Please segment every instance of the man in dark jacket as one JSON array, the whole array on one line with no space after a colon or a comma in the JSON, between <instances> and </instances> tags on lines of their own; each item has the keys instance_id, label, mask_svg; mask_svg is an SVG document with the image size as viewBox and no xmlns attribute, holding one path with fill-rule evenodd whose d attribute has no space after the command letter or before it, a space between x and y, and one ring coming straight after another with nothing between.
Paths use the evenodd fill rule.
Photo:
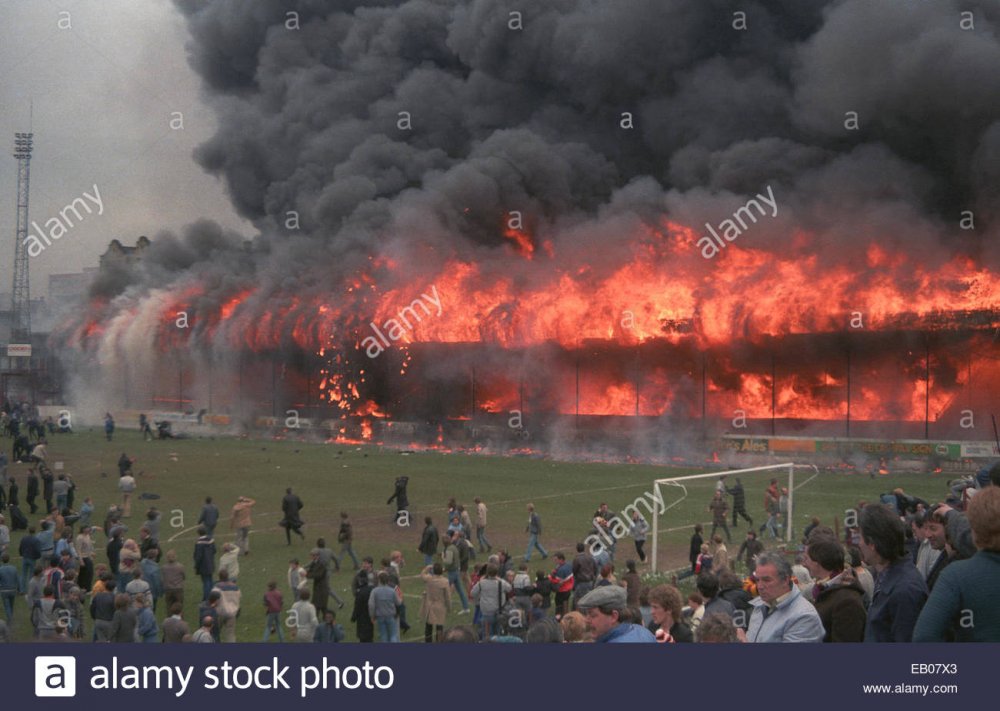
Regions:
<instances>
[{"instance_id":1,"label":"man in dark jacket","mask_svg":"<svg viewBox=\"0 0 1000 711\"><path fill-rule=\"evenodd\" d=\"M877 573L872 601L868 610L864 642L910 642L916 622L927 597L926 583L904 551L905 527L895 511L881 505L867 505L862 510L859 523L861 537L860 549L865 562L874 567Z\"/></svg>"},{"instance_id":2,"label":"man in dark jacket","mask_svg":"<svg viewBox=\"0 0 1000 711\"><path fill-rule=\"evenodd\" d=\"M21 569L21 574L19 580L19 592L23 593L27 591L27 584L34 570L36 564L41 557L41 543L35 534L37 530L33 527L29 527L27 535L23 536L19 544L19 554L22 560Z\"/></svg>"},{"instance_id":3,"label":"man in dark jacket","mask_svg":"<svg viewBox=\"0 0 1000 711\"><path fill-rule=\"evenodd\" d=\"M408 476L400 476L395 481L395 489L393 495L387 500L387 504L391 504L394 500L396 503L396 511L394 514L394 522L398 525L409 526L408 499L407 490L408 480Z\"/></svg>"},{"instance_id":4,"label":"man in dark jacket","mask_svg":"<svg viewBox=\"0 0 1000 711\"><path fill-rule=\"evenodd\" d=\"M40 468L42 483L42 493L46 506L46 512L51 513L54 508L53 497L54 499L54 477L51 471L43 464Z\"/></svg>"},{"instance_id":5,"label":"man in dark jacket","mask_svg":"<svg viewBox=\"0 0 1000 711\"><path fill-rule=\"evenodd\" d=\"M354 595L354 606L351 621L356 623L356 632L359 642L366 643L374 642L374 624L369 614L368 602L375 585L375 580L373 572L373 561L371 557L364 557L362 564L362 569L356 574L352 583L352 588Z\"/></svg>"},{"instance_id":6,"label":"man in dark jacket","mask_svg":"<svg viewBox=\"0 0 1000 711\"><path fill-rule=\"evenodd\" d=\"M694 532L690 540L689 553L689 560L691 564L691 574L695 574L697 561L703 542L702 534L703 528L701 524L694 525Z\"/></svg>"},{"instance_id":7,"label":"man in dark jacket","mask_svg":"<svg viewBox=\"0 0 1000 711\"><path fill-rule=\"evenodd\" d=\"M529 515L529 519L526 531L528 534L528 543L525 556L525 563L530 562L531 554L536 548L544 560L548 557L548 553L542 545L539 540L543 530L540 518L533 504L530 503L526 505Z\"/></svg>"},{"instance_id":8,"label":"man in dark jacket","mask_svg":"<svg viewBox=\"0 0 1000 711\"><path fill-rule=\"evenodd\" d=\"M204 527L209 537L214 536L214 530L217 525L219 517L219 509L213 502L212 497L206 497L205 502L201 511L199 518L196 523Z\"/></svg>"},{"instance_id":9,"label":"man in dark jacket","mask_svg":"<svg viewBox=\"0 0 1000 711\"><path fill-rule=\"evenodd\" d=\"M965 559L975 552L966 550L955 539L958 529L954 524L958 523L958 516L965 517L959 512L955 512L946 505L940 504L932 509L925 520L924 531L932 549L940 553L934 564L929 570L926 580L928 593L932 592L940 574L949 565L954 562Z\"/></svg>"},{"instance_id":10,"label":"man in dark jacket","mask_svg":"<svg viewBox=\"0 0 1000 711\"><path fill-rule=\"evenodd\" d=\"M757 538L757 533L752 530L748 532L745 540L738 551L736 559L745 561L747 572L752 572L755 567L754 559L764 551L764 545Z\"/></svg>"},{"instance_id":11,"label":"man in dark jacket","mask_svg":"<svg viewBox=\"0 0 1000 711\"><path fill-rule=\"evenodd\" d=\"M730 602L719 596L720 587L719 580L714 572L701 572L696 579L696 587L704 599L705 616L717 613L726 614L731 619L735 619L735 608Z\"/></svg>"},{"instance_id":12,"label":"man in dark jacket","mask_svg":"<svg viewBox=\"0 0 1000 711\"><path fill-rule=\"evenodd\" d=\"M574 581L574 591L573 605L575 609L577 603L588 593L593 589L599 572L594 558L582 542L576 545L577 553L572 562L572 570Z\"/></svg>"},{"instance_id":13,"label":"man in dark jacket","mask_svg":"<svg viewBox=\"0 0 1000 711\"><path fill-rule=\"evenodd\" d=\"M106 552L111 572L117 579L119 573L120 553L124 545L123 532L122 527L115 527L106 547Z\"/></svg>"},{"instance_id":14,"label":"man in dark jacket","mask_svg":"<svg viewBox=\"0 0 1000 711\"><path fill-rule=\"evenodd\" d=\"M718 598L730 603L735 611L732 618L735 625L745 630L747 629L752 611L751 596L742 586L742 581L732 570L724 569L718 572L718 581L719 587Z\"/></svg>"},{"instance_id":15,"label":"man in dark jacket","mask_svg":"<svg viewBox=\"0 0 1000 711\"><path fill-rule=\"evenodd\" d=\"M349 519L347 512L341 512L341 521L337 539L340 544L340 558L342 561L345 555L349 555L352 560L355 572L359 570L360 566L358 559L353 549L353 527Z\"/></svg>"},{"instance_id":16,"label":"man in dark jacket","mask_svg":"<svg viewBox=\"0 0 1000 711\"><path fill-rule=\"evenodd\" d=\"M30 514L35 514L38 508L35 502L39 494L39 479L34 469L29 469L27 477L27 482L26 501L30 509Z\"/></svg>"},{"instance_id":17,"label":"man in dark jacket","mask_svg":"<svg viewBox=\"0 0 1000 711\"><path fill-rule=\"evenodd\" d=\"M437 552L439 537L437 530L433 524L430 516L425 517L425 527L422 533L421 540L417 550L424 555L424 561L425 565L429 565L433 564L433 557Z\"/></svg>"},{"instance_id":18,"label":"man in dark jacket","mask_svg":"<svg viewBox=\"0 0 1000 711\"><path fill-rule=\"evenodd\" d=\"M90 605L90 614L94 622L93 641L102 642L109 641L112 622L115 611L115 596L109 575L105 578L109 586L93 595Z\"/></svg>"},{"instance_id":19,"label":"man in dark jacket","mask_svg":"<svg viewBox=\"0 0 1000 711\"><path fill-rule=\"evenodd\" d=\"M726 487L726 493L733 497L732 516L732 524L735 529L738 522L737 516L740 516L747 521L750 528L753 528L753 522L746 510L746 501L745 492L742 484L740 478L736 477L735 480L736 484L731 488Z\"/></svg>"},{"instance_id":20,"label":"man in dark jacket","mask_svg":"<svg viewBox=\"0 0 1000 711\"><path fill-rule=\"evenodd\" d=\"M863 602L864 590L853 574L845 571L845 560L844 549L835 538L824 536L814 536L807 544L802 562L815 581L811 596L824 627L825 633L823 642L860 642L864 640L866 613Z\"/></svg>"},{"instance_id":21,"label":"man in dark jacket","mask_svg":"<svg viewBox=\"0 0 1000 711\"><path fill-rule=\"evenodd\" d=\"M285 528L287 545L290 545L290 536L292 531L296 532L304 541L304 535L301 529L303 523L300 517L299 513L303 507L302 501L293 491L291 487L286 489L286 494L282 500L282 506L283 518L279 525Z\"/></svg>"},{"instance_id":22,"label":"man in dark jacket","mask_svg":"<svg viewBox=\"0 0 1000 711\"><path fill-rule=\"evenodd\" d=\"M722 491L716 490L710 503L707 509L713 514L713 527L709 538L714 538L717 528L721 527L725 533L727 538L727 542L731 542L731 536L727 522L728 504L724 499Z\"/></svg>"},{"instance_id":23,"label":"man in dark jacket","mask_svg":"<svg viewBox=\"0 0 1000 711\"><path fill-rule=\"evenodd\" d=\"M204 526L199 526L198 531L199 535L194 548L194 572L200 576L203 584L203 593L202 600L207 602L213 586L212 578L214 573L216 548L212 537ZM205 615L200 615L198 619L202 619Z\"/></svg>"}]
</instances>

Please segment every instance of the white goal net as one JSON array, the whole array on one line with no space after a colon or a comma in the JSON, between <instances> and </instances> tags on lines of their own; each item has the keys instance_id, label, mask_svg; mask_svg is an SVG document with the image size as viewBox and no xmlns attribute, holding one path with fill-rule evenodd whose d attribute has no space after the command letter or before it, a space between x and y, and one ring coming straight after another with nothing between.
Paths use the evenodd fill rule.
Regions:
<instances>
[{"instance_id":1,"label":"white goal net","mask_svg":"<svg viewBox=\"0 0 1000 711\"><path fill-rule=\"evenodd\" d=\"M783 518L782 524L785 540L792 541L795 485L795 469L806 468L819 474L814 466L786 463L733 470L715 471L707 473L657 479L653 482L654 500L660 503L659 510L653 512L652 530L651 571L656 572L659 568L660 539L661 534L679 531L691 531L695 523L704 521L707 515L706 510L713 496L719 477L726 476L726 488L734 486L736 477L750 476L742 480L746 505L755 521L762 524L766 519L761 501L770 479L786 480L780 487L787 489L787 511L782 512ZM672 509L677 516L673 519L678 525L666 528L661 525L660 518ZM733 497L725 496L731 508L727 516L733 515Z\"/></svg>"}]
</instances>

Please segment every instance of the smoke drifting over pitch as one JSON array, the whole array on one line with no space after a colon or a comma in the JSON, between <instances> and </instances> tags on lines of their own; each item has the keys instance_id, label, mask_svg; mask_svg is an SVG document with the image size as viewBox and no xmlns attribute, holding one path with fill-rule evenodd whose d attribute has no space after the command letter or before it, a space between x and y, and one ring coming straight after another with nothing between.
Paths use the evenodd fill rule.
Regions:
<instances>
[{"instance_id":1,"label":"smoke drifting over pitch","mask_svg":"<svg viewBox=\"0 0 1000 711\"><path fill-rule=\"evenodd\" d=\"M967 2L758 1L686 0L585 1L413 0L406 2L175 0L191 30L190 58L219 117L219 132L195 153L198 163L224 180L235 206L261 233L250 241L197 221L182 236L158 235L140 267L104 275L95 286L89 317L65 336L82 356L96 356L105 369L184 340L194 352L351 346L369 323L409 302L432 283L441 285L443 315L412 340L525 346L551 340L567 345L598 336L632 343L671 334L663 322L693 317L694 336L703 346L737 338L835 330L841 316L861 310L872 322L917 303L916 309L997 307L998 293L982 284L1000 267L1000 49L997 7L974 7L974 30L959 27ZM691 249L704 225L729 215L764 185L773 185L781 216L758 224L738 244L753 259L707 262ZM889 283L904 297L934 291L933 299L880 308L877 298L855 295L874 282ZM196 314L189 332L164 336L173 309ZM766 277L785 290L777 305L751 302ZM544 317L541 306L560 296L590 303ZM621 311L647 315L636 334L622 332ZM816 295L816 279L837 273L839 292ZM778 258L798 266L794 278L772 275ZM655 293L660 282L686 284L683 296ZM953 267L939 283L927 283L943 263ZM746 30L734 29L735 9L746 12ZM960 228L963 211L973 212L975 229ZM847 112L857 112L857 131L845 125ZM475 265L468 282L458 274L461 265ZM484 288L480 297L469 297L469 281ZM523 217L524 228L509 228L514 212ZM639 264L645 279L625 278ZM958 279L959 272L981 276L972 283Z\"/></svg>"}]
</instances>

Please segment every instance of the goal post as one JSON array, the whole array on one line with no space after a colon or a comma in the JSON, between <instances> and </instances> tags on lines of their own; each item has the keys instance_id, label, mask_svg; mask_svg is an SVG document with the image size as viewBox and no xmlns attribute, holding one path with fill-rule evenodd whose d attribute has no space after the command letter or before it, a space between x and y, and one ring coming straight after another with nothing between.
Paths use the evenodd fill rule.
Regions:
<instances>
[{"instance_id":1,"label":"goal post","mask_svg":"<svg viewBox=\"0 0 1000 711\"><path fill-rule=\"evenodd\" d=\"M804 467L818 471L813 465L800 465L789 462L785 463L733 470L714 471L707 473L664 478L654 480L654 500L659 503L659 510L653 512L651 563L651 571L655 573L658 569L659 536L660 532L659 518L668 510L678 505L687 498L688 492L684 482L728 476L769 471L777 472L782 471L787 472L788 504L785 525L786 540L791 541L793 532L794 502L794 479L795 469ZM668 504L663 497L664 487L677 487L683 492L680 497Z\"/></svg>"}]
</instances>

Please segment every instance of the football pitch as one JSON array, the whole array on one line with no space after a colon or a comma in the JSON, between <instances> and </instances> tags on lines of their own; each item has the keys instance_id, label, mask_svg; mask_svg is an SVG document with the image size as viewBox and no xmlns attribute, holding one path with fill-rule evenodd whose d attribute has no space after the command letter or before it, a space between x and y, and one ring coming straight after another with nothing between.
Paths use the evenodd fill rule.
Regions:
<instances>
[{"instance_id":1,"label":"football pitch","mask_svg":"<svg viewBox=\"0 0 1000 711\"><path fill-rule=\"evenodd\" d=\"M237 625L237 640L257 643L263 636L264 612L262 597L269 579L277 580L288 610L293 601L285 579L289 560L295 556L305 565L318 537L335 550L340 511L349 512L354 528L356 554L373 556L376 564L396 548L406 557L402 584L411 630L402 641L422 640L423 625L418 616L423 585L418 577L423 561L417 550L425 516L431 516L441 533L446 527L447 501L454 496L475 518L473 498L479 495L489 506L488 536L495 549L507 548L519 564L526 547L527 503L534 503L543 523L542 542L550 554L561 551L571 555L590 530L593 512L602 501L616 512L651 493L653 480L707 471L631 464L569 463L531 457L499 457L434 451L409 453L369 446L267 439L201 438L144 442L137 432L119 430L110 443L96 430L49 437L49 465L60 462L76 483L75 508L89 495L96 505L92 522L99 527L110 504L119 503L117 461L123 451L135 459L136 496L147 494L157 498L134 500L126 538L136 538L148 506L155 505L162 513L160 540L162 551L175 550L187 571L184 618L194 630L201 587L192 562L196 523L204 498L212 495L222 514L215 536L219 556L224 542L235 540L229 525L229 511L239 495L255 498L249 556L240 558L241 613ZM893 474L872 479L863 473L796 471L794 524L796 541L813 515L829 526L860 500L877 501L879 494L898 486L933 503L944 498L948 474ZM717 479L710 477L686 482L687 494L660 518L660 570L685 566L692 524L712 521L706 509ZM302 498L305 542L294 535L290 547L280 526L282 496L289 485ZM763 523L762 498L771 475L785 485L785 470L742 476L749 512L757 526ZM350 616L353 603L349 590L353 570L348 557L330 584L346 605L336 614L350 641L357 640ZM397 476L408 475L411 525L403 528L393 523L394 506L386 505ZM14 639L24 642L32 638L23 596L15 604ZM619 542L615 571L623 571L625 560L635 557L631 538ZM17 477L24 513L27 464L11 464L9 474ZM684 495L676 487L663 486L662 495L668 507ZM528 569L551 571L553 559L542 561L535 553ZM96 563L106 563L104 534L96 536ZM448 624L469 623L472 616L459 616L456 598ZM730 554L733 558L747 528L735 528ZM17 545L22 533L12 534L11 561L18 566ZM156 615L161 622L166 613L161 602ZM41 518L42 510L29 518L34 526ZM87 640L93 624L87 615Z\"/></svg>"}]
</instances>

